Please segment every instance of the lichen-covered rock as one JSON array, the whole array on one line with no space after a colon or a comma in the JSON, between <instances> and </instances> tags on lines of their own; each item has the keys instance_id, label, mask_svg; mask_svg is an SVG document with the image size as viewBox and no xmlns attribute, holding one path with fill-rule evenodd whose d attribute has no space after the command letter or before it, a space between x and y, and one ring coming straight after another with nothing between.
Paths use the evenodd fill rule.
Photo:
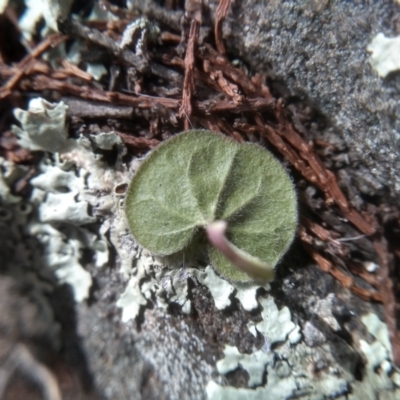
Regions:
<instances>
[{"instance_id":1,"label":"lichen-covered rock","mask_svg":"<svg viewBox=\"0 0 400 400\"><path fill-rule=\"evenodd\" d=\"M0 280L2 312L1 327L9 336L0 347L3 362L17 341L39 343L38 354L51 359L57 351L77 370L85 374L88 387L94 382L105 399L293 399L400 399L400 375L393 364L386 323L381 320L379 306L360 302L315 267L295 254L285 277L270 285L238 284L229 282L217 275L212 268L192 260L167 263L141 250L129 232L123 212L124 193L120 191L131 179L139 160L123 164L125 149L120 138L111 131L68 138L67 107L64 103L51 104L42 99L34 99L26 110L15 110L20 126L14 128L22 146L43 153L36 176L29 181L32 193L24 197L14 191L16 182L27 175L27 168L0 159L0 270L20 285L25 297L23 302L3 276ZM399 144L399 77L394 68L382 70L381 76L392 70L383 80L370 65L375 55L367 51L379 31L392 38L397 36L398 15L396 2L297 1L269 2L246 0L232 3L224 29L227 47L257 71L265 72L274 91L284 97L289 106L299 99L317 113L306 127L293 114L293 122L307 139L322 138L342 149L351 149L339 159L326 159L344 180L347 166L352 165L349 178L365 196L377 196L387 189L395 202L400 191L399 165L396 154ZM26 0L27 14L20 27L26 39L42 28L57 30L57 18L67 13L72 1ZM135 31L135 23L128 26L120 46L133 46L137 34L136 53L145 51L146 34L151 33L138 19L139 30ZM117 18L96 3L90 18L106 21ZM105 70L103 65L87 63L88 70L97 80ZM103 154L112 156L113 166L104 161ZM211 16L220 1L211 0ZM69 372L58 364L61 374L70 378ZM4 9L9 1L0 1L0 13Z\"/></svg>"}]
</instances>

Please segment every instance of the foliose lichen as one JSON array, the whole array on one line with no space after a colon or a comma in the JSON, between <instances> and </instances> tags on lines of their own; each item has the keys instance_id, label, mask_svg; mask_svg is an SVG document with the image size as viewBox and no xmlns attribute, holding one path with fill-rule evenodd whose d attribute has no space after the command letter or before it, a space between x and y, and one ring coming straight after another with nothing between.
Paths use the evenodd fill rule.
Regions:
<instances>
[{"instance_id":1,"label":"foliose lichen","mask_svg":"<svg viewBox=\"0 0 400 400\"><path fill-rule=\"evenodd\" d=\"M14 114L22 126L14 126L13 130L20 137L20 145L31 150L45 152L39 166L40 173L29 181L34 188L29 203L31 211L30 216L24 228L25 233L32 235L43 245L42 258L44 266L51 269L62 283L69 283L73 288L76 300L81 301L88 297L92 281L91 277L81 264L82 252L86 249L92 252L94 264L99 267L104 266L108 261L109 255L108 244L104 230L100 226L94 234L88 226L94 224L101 224L102 219L89 213L89 207L93 208L93 214L101 215L105 210L109 211L114 205L112 188L122 175L116 170L110 168L93 152L94 148L110 147L110 142L119 145L122 153L122 142L114 133L105 133L99 136L92 142L82 136L77 140L67 138L66 116L67 107L63 102L52 104L40 98L31 100L28 111L17 109ZM2 185L8 201L16 201Z\"/></svg>"},{"instance_id":2,"label":"foliose lichen","mask_svg":"<svg viewBox=\"0 0 400 400\"><path fill-rule=\"evenodd\" d=\"M372 53L370 61L371 65L378 73L380 77L384 78L390 73L396 71L400 69L400 37L388 38L381 32L376 35L368 46L367 50Z\"/></svg>"}]
</instances>

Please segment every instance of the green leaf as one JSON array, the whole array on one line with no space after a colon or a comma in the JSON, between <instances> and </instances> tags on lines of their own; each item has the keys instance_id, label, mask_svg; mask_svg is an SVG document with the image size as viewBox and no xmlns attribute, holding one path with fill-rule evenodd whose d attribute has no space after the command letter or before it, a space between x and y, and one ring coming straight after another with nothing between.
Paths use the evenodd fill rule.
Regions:
<instances>
[{"instance_id":1,"label":"green leaf","mask_svg":"<svg viewBox=\"0 0 400 400\"><path fill-rule=\"evenodd\" d=\"M230 251L236 251L249 262L254 262L258 269L266 268L265 278L270 279L272 269L280 259L292 242L297 223L297 207L296 194L289 176L279 162L266 150L254 144L240 144L226 137L209 131L195 130L182 133L168 140L155 149L142 164L134 177L128 190L125 209L131 232L140 245L158 255L170 255L187 247L196 233L205 230L209 225L218 220L223 220L227 222L226 234ZM235 266L217 249L207 243L209 256L212 264L222 275L234 280L249 280L249 275L241 271ZM260 279L261 274L251 274L251 268L246 272Z\"/></svg>"}]
</instances>

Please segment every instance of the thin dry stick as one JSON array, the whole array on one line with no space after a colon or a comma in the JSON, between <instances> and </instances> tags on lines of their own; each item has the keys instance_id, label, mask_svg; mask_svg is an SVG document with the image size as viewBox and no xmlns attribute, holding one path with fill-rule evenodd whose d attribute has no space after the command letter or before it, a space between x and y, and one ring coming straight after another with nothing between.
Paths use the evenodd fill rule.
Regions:
<instances>
[{"instance_id":1,"label":"thin dry stick","mask_svg":"<svg viewBox=\"0 0 400 400\"><path fill-rule=\"evenodd\" d=\"M335 175L326 168L314 151L294 129L291 123L289 123L286 115L284 115L282 108L282 101L278 101L275 114L280 122L280 128L276 131L295 148L299 152L299 156L308 164L315 175L314 182L320 189L324 191L326 198L337 204L345 217L363 233L367 235L372 235L375 231L374 227L359 214L350 204L338 184Z\"/></svg>"},{"instance_id":2,"label":"thin dry stick","mask_svg":"<svg viewBox=\"0 0 400 400\"><path fill-rule=\"evenodd\" d=\"M221 55L208 44L206 43L202 49L203 51L199 53L199 57L203 59L207 59L215 69L219 69L223 71L225 76L233 82L243 89L244 93L248 95L253 95L259 92L260 96L262 91L258 91L255 85L254 84L243 71L233 66L225 56Z\"/></svg>"},{"instance_id":3,"label":"thin dry stick","mask_svg":"<svg viewBox=\"0 0 400 400\"><path fill-rule=\"evenodd\" d=\"M230 0L220 0L220 1L215 14L215 24L214 28L215 38L216 47L219 53L223 55L226 53L225 48L222 36L222 28L223 22L225 19L230 6Z\"/></svg>"},{"instance_id":4,"label":"thin dry stick","mask_svg":"<svg viewBox=\"0 0 400 400\"><path fill-rule=\"evenodd\" d=\"M265 124L260 115L256 114L255 119L260 133L264 135L305 178L324 192L328 201L336 203L345 217L358 229L364 234L369 235L373 234L375 230L374 226L364 219L365 218L352 207L344 195L337 182L335 175L325 167L313 150L299 135L292 127L285 132L281 130L273 128ZM300 154L294 149L301 149ZM242 128L246 125L241 124Z\"/></svg>"},{"instance_id":5,"label":"thin dry stick","mask_svg":"<svg viewBox=\"0 0 400 400\"><path fill-rule=\"evenodd\" d=\"M298 231L304 247L310 255L323 271L330 274L334 277L341 283L343 287L347 288L356 294L360 297L366 300L371 300L375 301L382 302L382 297L381 293L371 291L367 289L362 288L356 285L353 278L339 270L332 262L325 257L318 253L318 252L314 247L313 238L306 231L304 227L300 226Z\"/></svg>"},{"instance_id":6,"label":"thin dry stick","mask_svg":"<svg viewBox=\"0 0 400 400\"><path fill-rule=\"evenodd\" d=\"M0 100L10 95L12 91L21 78L25 75L26 71L26 67L30 64L32 60L38 57L46 51L51 47L55 47L57 46L68 38L68 36L58 34L54 34L49 37L39 44L31 53L24 57L24 59L18 63L17 67L17 71L0 89Z\"/></svg>"},{"instance_id":7,"label":"thin dry stick","mask_svg":"<svg viewBox=\"0 0 400 400\"><path fill-rule=\"evenodd\" d=\"M190 118L192 114L192 98L195 85L194 83L193 74L195 62L195 49L198 38L199 31L200 25L196 19L192 19L187 46L184 63L185 67L185 76L183 85L182 104L180 108L179 113L180 117L185 116L184 122L184 126L185 130L190 129Z\"/></svg>"},{"instance_id":8,"label":"thin dry stick","mask_svg":"<svg viewBox=\"0 0 400 400\"><path fill-rule=\"evenodd\" d=\"M80 98L114 104L118 104L132 106L142 109L149 109L158 104L170 109L178 109L179 105L179 100L162 97L145 96L145 95L132 96L116 92L105 91L94 89L88 86L80 86L72 84L68 82L56 80L43 75L38 75L33 77L31 82L28 82L34 90L40 91L45 90L57 90L64 94L69 94Z\"/></svg>"},{"instance_id":9,"label":"thin dry stick","mask_svg":"<svg viewBox=\"0 0 400 400\"><path fill-rule=\"evenodd\" d=\"M222 71L220 70L215 71L211 66L208 60L204 60L203 66L204 70L208 75L211 80L217 84L218 88L222 90L226 94L233 99L235 105L239 105L243 101L243 97L240 93L240 91L237 85L230 82L225 78Z\"/></svg>"},{"instance_id":10,"label":"thin dry stick","mask_svg":"<svg viewBox=\"0 0 400 400\"><path fill-rule=\"evenodd\" d=\"M125 145L135 147L133 148L145 149L149 148L151 149L155 147L160 143L159 140L155 139L149 139L142 137L136 137L129 134L124 133L116 131L115 133L119 136L120 136Z\"/></svg>"},{"instance_id":11,"label":"thin dry stick","mask_svg":"<svg viewBox=\"0 0 400 400\"><path fill-rule=\"evenodd\" d=\"M25 90L29 87L37 91L48 90L56 90L63 94L68 94L73 95L79 98L95 101L131 106L141 109L150 109L158 105L160 105L169 109L176 110L180 107L180 101L172 98L141 95L132 96L122 93L98 90L86 85L81 86L77 85L40 74L32 77L31 81L24 81ZM227 101L207 100L200 102L192 102L192 107L203 114L207 115L213 113L228 112L239 113L249 111L262 111L271 110L274 104L261 97L251 98L236 106L233 102Z\"/></svg>"},{"instance_id":12,"label":"thin dry stick","mask_svg":"<svg viewBox=\"0 0 400 400\"><path fill-rule=\"evenodd\" d=\"M62 60L61 64L63 67L65 72L69 75L71 75L77 77L86 81L92 81L93 79L92 75L82 70L78 67L75 65L71 63L66 59Z\"/></svg>"},{"instance_id":13,"label":"thin dry stick","mask_svg":"<svg viewBox=\"0 0 400 400\"><path fill-rule=\"evenodd\" d=\"M334 231L325 229L325 228L313 221L305 217L301 217L301 222L304 228L318 239L326 243L327 245L332 244L333 246L328 247L328 252L337 256L341 259L349 257L349 251L345 247L344 243L345 243L351 240L356 240L361 237L341 239L339 234ZM367 282L378 289L379 285L376 275L367 272L362 264L352 261L348 261L346 264L351 272L363 278ZM363 234L362 237L366 237ZM332 252L332 248L335 250Z\"/></svg>"},{"instance_id":14,"label":"thin dry stick","mask_svg":"<svg viewBox=\"0 0 400 400\"><path fill-rule=\"evenodd\" d=\"M374 234L374 228L363 216L352 207L344 195L337 182L335 175L327 169L319 158L315 153L312 147L307 144L293 128L283 110L281 100L276 102L268 90L258 90L254 83L250 81L248 77L239 70L230 65L229 61L224 57L215 52L210 46L206 46L206 54L202 56L208 60L206 66L210 72L214 69L221 70L228 75L230 79L243 89L245 93L252 95L255 93L264 95L267 102L271 107L280 124L279 129L274 129L263 122L259 115L256 116L257 126L266 130L266 137L302 174L305 178L322 190L325 194L328 202L335 202L338 206L345 217L364 234L369 235ZM289 146L284 142L288 141L291 146ZM229 91L224 90L226 94L229 95ZM276 104L275 108L272 107Z\"/></svg>"}]
</instances>

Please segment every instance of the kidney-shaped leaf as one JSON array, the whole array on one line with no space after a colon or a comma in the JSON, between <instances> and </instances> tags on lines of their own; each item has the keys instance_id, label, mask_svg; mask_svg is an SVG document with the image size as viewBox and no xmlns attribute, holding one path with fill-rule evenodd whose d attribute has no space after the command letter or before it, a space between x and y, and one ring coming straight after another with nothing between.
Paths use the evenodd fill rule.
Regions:
<instances>
[{"instance_id":1,"label":"kidney-shaped leaf","mask_svg":"<svg viewBox=\"0 0 400 400\"><path fill-rule=\"evenodd\" d=\"M264 275L269 278L271 270L280 259L292 242L297 222L297 205L296 196L291 180L279 162L268 151L254 144L240 144L226 137L209 131L195 130L182 133L168 140L155 149L140 166L129 187L126 200L126 213L131 232L140 245L158 255L170 255L185 248L199 229L205 229L217 220L227 221L226 237L232 252L236 249L250 261L257 260L256 266L261 265L261 274L248 271L254 277L261 278L263 265L270 270ZM249 276L238 269L219 251L210 245L209 254L212 265L225 276L235 280L248 280Z\"/></svg>"}]
</instances>

